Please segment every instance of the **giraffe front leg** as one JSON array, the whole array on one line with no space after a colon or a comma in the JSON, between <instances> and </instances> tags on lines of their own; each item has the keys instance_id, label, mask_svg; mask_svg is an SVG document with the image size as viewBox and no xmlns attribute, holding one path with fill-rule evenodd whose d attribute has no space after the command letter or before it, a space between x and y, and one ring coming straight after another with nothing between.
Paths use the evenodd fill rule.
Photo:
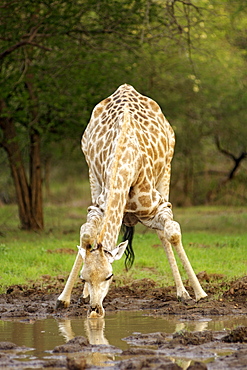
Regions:
<instances>
[{"instance_id":1,"label":"giraffe front leg","mask_svg":"<svg viewBox=\"0 0 247 370\"><path fill-rule=\"evenodd\" d=\"M56 304L56 309L61 308L67 308L70 304L71 294L72 290L77 278L78 278L79 272L83 261L80 253L78 251L78 253L71 271L63 291L58 298ZM87 223L81 226L80 235L80 246L85 248L85 246L91 242L92 238L92 233L91 226L93 226L89 223Z\"/></svg>"},{"instance_id":2,"label":"giraffe front leg","mask_svg":"<svg viewBox=\"0 0 247 370\"><path fill-rule=\"evenodd\" d=\"M161 241L166 253L172 272L176 287L177 292L177 296L179 300L184 301L190 300L191 298L184 285L182 281L176 261L171 245L168 241L165 232L157 229L157 233Z\"/></svg>"},{"instance_id":3,"label":"giraffe front leg","mask_svg":"<svg viewBox=\"0 0 247 370\"><path fill-rule=\"evenodd\" d=\"M193 289L196 297L196 301L198 301L202 298L206 297L207 295L204 290L203 290L193 269L186 254L182 244L181 236L181 232L180 225L175 221L171 220L167 220L165 223L164 232L168 241L170 242L177 252L178 255L181 260Z\"/></svg>"},{"instance_id":4,"label":"giraffe front leg","mask_svg":"<svg viewBox=\"0 0 247 370\"><path fill-rule=\"evenodd\" d=\"M80 235L80 247L85 249L87 245L93 243L96 237L97 232L100 224L102 220L102 212L97 206L92 206L88 208L87 222L81 226ZM74 285L78 277L79 273L83 260L80 253L79 251L63 291L58 298L56 304L56 308L65 308L70 305L71 293Z\"/></svg>"},{"instance_id":5,"label":"giraffe front leg","mask_svg":"<svg viewBox=\"0 0 247 370\"><path fill-rule=\"evenodd\" d=\"M82 258L80 253L78 252L77 256L67 281L63 291L58 298L56 304L56 309L61 308L65 308L69 306L70 304L71 291L72 291L74 284L79 274L80 269L82 262Z\"/></svg>"},{"instance_id":6,"label":"giraffe front leg","mask_svg":"<svg viewBox=\"0 0 247 370\"><path fill-rule=\"evenodd\" d=\"M59 308L65 308L69 306L70 304L71 294L72 290L77 278L78 278L79 273L83 260L80 253L78 252L77 256L69 276L63 291L58 298L56 304L56 309ZM95 228L95 222L90 221L92 222L88 222L81 226L80 235L80 247L85 248L87 244L91 244L95 236L95 229L97 232L97 228Z\"/></svg>"}]
</instances>

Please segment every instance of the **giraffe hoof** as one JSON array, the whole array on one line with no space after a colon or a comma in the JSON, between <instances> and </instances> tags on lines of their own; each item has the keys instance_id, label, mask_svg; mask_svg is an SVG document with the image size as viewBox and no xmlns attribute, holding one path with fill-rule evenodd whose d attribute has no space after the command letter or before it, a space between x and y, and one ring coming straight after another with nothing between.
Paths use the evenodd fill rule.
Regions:
<instances>
[{"instance_id":1,"label":"giraffe hoof","mask_svg":"<svg viewBox=\"0 0 247 370\"><path fill-rule=\"evenodd\" d=\"M70 303L70 302L63 301L58 299L56 303L55 309L61 309L69 307Z\"/></svg>"},{"instance_id":2,"label":"giraffe hoof","mask_svg":"<svg viewBox=\"0 0 247 370\"><path fill-rule=\"evenodd\" d=\"M196 302L200 301L202 299L207 297L208 296L207 293L205 293L204 291L198 295L196 295Z\"/></svg>"},{"instance_id":3,"label":"giraffe hoof","mask_svg":"<svg viewBox=\"0 0 247 370\"><path fill-rule=\"evenodd\" d=\"M186 298L181 298L181 296L179 300L178 298L179 301L186 305L191 306L195 304L196 302L196 300L190 297L185 299Z\"/></svg>"},{"instance_id":4,"label":"giraffe hoof","mask_svg":"<svg viewBox=\"0 0 247 370\"><path fill-rule=\"evenodd\" d=\"M177 291L177 297L178 301L182 302L185 303L183 302L188 302L192 300L193 300L186 289L182 290L181 289L178 293Z\"/></svg>"}]
</instances>

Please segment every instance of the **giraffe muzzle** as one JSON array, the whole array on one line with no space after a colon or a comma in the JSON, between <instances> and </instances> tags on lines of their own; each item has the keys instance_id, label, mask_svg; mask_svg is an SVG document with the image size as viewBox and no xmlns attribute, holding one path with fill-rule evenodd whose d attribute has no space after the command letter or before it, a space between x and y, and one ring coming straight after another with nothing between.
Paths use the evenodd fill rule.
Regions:
<instances>
[{"instance_id":1,"label":"giraffe muzzle","mask_svg":"<svg viewBox=\"0 0 247 370\"><path fill-rule=\"evenodd\" d=\"M100 318L104 317L105 312L104 311L103 307L99 306L101 305L97 305L95 306L90 306L87 313L88 318Z\"/></svg>"}]
</instances>

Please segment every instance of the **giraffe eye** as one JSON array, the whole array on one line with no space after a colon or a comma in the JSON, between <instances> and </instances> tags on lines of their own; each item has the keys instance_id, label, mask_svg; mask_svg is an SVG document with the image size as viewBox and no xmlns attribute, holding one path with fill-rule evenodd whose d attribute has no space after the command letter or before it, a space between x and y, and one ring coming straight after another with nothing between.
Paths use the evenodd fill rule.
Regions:
<instances>
[{"instance_id":1,"label":"giraffe eye","mask_svg":"<svg viewBox=\"0 0 247 370\"><path fill-rule=\"evenodd\" d=\"M113 274L112 274L105 279L106 281L110 280L113 276Z\"/></svg>"}]
</instances>

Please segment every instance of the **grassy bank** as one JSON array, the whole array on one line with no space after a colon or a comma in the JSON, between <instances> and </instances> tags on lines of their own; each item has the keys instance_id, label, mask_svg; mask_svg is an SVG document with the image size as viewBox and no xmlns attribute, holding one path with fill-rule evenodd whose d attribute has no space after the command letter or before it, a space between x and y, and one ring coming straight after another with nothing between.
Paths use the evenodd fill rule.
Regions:
<instances>
[{"instance_id":1,"label":"grassy bank","mask_svg":"<svg viewBox=\"0 0 247 370\"><path fill-rule=\"evenodd\" d=\"M33 280L38 281L42 275L56 276L60 275L67 276L73 264L79 240L79 231L81 224L85 222L86 212L84 205L75 203L63 205L50 205L45 208L46 229L41 233L32 233L19 230L16 205L0 206L0 253L1 257L0 274L0 291L4 292L7 286L14 284L25 284ZM183 234L183 243L195 272L205 271L209 274L222 274L226 280L247 274L247 209L241 208L211 207L174 209L175 219L181 223ZM133 267L127 274L124 270L124 258L114 263L114 273L119 284L133 279L148 278L154 279L161 285L173 284L170 268L165 254L155 233L148 230L138 225L134 240L134 246L136 257ZM187 278L185 274L181 269L183 278Z\"/></svg>"}]
</instances>

